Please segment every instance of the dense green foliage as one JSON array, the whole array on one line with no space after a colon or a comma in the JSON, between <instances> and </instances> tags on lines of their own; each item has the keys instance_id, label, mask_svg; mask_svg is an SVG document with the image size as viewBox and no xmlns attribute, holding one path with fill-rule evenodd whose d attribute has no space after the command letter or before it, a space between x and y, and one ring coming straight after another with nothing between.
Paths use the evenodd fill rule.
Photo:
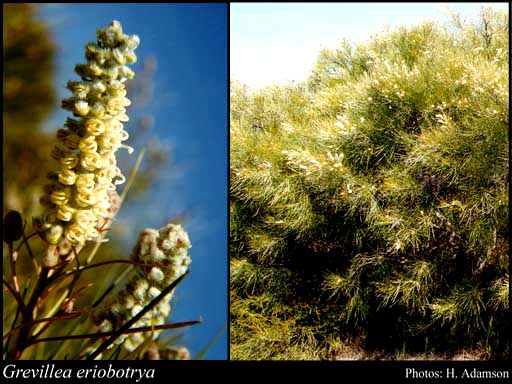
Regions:
<instances>
[{"instance_id":1,"label":"dense green foliage","mask_svg":"<svg viewBox=\"0 0 512 384\"><path fill-rule=\"evenodd\" d=\"M335 358L346 345L381 351L400 357L404 354L449 354L459 350L480 350L489 358L503 356L509 349L508 198L508 18L506 13L482 7L478 21L465 23L456 18L450 27L431 23L385 32L358 46L344 42L336 49L323 51L310 78L304 84L267 88L253 93L235 81L231 86L230 244L231 264L231 356L235 359L302 359Z\"/></svg>"}]
</instances>

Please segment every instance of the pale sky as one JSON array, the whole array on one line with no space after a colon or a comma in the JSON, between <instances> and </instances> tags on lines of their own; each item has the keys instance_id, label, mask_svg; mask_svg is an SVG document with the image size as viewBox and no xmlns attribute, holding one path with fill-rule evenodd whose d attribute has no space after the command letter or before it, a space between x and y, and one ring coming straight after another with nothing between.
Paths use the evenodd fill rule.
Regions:
<instances>
[{"instance_id":1,"label":"pale sky","mask_svg":"<svg viewBox=\"0 0 512 384\"><path fill-rule=\"evenodd\" d=\"M321 49L336 47L341 38L346 38L355 41L364 41L387 26L412 25L428 19L442 22L448 20L446 8L470 17L474 17L483 3L231 3L230 16L230 76L232 80L238 80L254 89L274 83L281 84L293 81L299 82L307 78ZM487 3L504 10L508 9L508 2L501 3Z\"/></svg>"}]
</instances>

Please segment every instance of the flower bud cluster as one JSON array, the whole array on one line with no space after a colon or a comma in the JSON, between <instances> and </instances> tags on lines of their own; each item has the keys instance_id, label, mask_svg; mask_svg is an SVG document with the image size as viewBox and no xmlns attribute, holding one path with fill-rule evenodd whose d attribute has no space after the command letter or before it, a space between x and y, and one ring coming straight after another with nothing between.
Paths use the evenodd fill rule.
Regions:
<instances>
[{"instance_id":1,"label":"flower bud cluster","mask_svg":"<svg viewBox=\"0 0 512 384\"><path fill-rule=\"evenodd\" d=\"M137 61L133 50L139 45L139 37L124 35L119 21L113 21L108 28L98 30L96 43L86 44L86 64L80 64L75 67L76 73L81 76L81 81L69 81L67 87L74 95L62 101L62 107L72 112L74 117L66 119L65 128L57 130L57 138L60 143L53 149L51 155L59 164L59 169L47 175L51 182L47 187L41 201L48 209L48 213L42 223L47 241L51 244L56 244L65 239L75 245L80 245L99 236L98 229L103 220L111 216L112 210L112 194L116 189L116 185L124 183L125 179L117 165L115 153L119 148L124 147L131 153L133 149L121 143L129 137L122 124L127 121L126 108L131 102L126 96L125 81L134 77L134 72L125 65Z\"/></svg>"},{"instance_id":2,"label":"flower bud cluster","mask_svg":"<svg viewBox=\"0 0 512 384\"><path fill-rule=\"evenodd\" d=\"M102 306L94 312L93 319L103 333L117 329L139 313L143 308L160 295L162 291L178 278L186 272L191 260L187 253L191 245L188 235L180 225L169 224L159 230L147 229L141 233L131 258L137 264L129 276L126 288L108 297ZM173 294L171 292L134 324L133 328L153 326L163 324L170 313L171 308L169 302ZM122 343L127 350L132 351L142 344L146 338L151 337L155 340L160 332L154 332L137 333L125 335L117 339L116 344Z\"/></svg>"}]
</instances>

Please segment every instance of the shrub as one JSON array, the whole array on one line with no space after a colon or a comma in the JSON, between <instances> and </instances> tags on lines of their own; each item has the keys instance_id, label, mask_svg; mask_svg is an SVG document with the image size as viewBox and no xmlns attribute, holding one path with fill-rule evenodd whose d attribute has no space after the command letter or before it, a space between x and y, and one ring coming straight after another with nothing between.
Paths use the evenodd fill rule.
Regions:
<instances>
[{"instance_id":1,"label":"shrub","mask_svg":"<svg viewBox=\"0 0 512 384\"><path fill-rule=\"evenodd\" d=\"M240 83L231 83L231 170L230 203L231 225L232 359L288 358L281 353L283 343L293 349L295 336L307 332L308 355L293 358L335 358L337 345L357 342L368 350L377 349L393 353L453 353L458 349L483 349L490 358L507 354L508 268L508 14L483 7L478 21L464 24L456 21L446 27L431 22L385 32L358 46L344 41L338 49L322 51L310 78L302 84L268 88L252 93Z\"/></svg>"}]
</instances>

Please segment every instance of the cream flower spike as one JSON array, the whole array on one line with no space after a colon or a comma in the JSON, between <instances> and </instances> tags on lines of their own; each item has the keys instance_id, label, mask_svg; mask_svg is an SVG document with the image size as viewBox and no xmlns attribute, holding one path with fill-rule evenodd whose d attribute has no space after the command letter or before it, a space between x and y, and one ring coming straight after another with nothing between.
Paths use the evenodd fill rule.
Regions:
<instances>
[{"instance_id":1,"label":"cream flower spike","mask_svg":"<svg viewBox=\"0 0 512 384\"><path fill-rule=\"evenodd\" d=\"M48 176L53 183L46 188L47 194L40 200L48 209L47 215L38 223L45 231L45 238L51 244L56 245L63 241L79 246L98 237L98 227L113 213L112 205L117 184L121 184L125 179L117 166L115 154L121 147L132 153L134 149L122 143L128 138L128 134L123 128L123 122L127 121L126 108L131 104L126 95L125 81L134 77L134 72L125 65L136 62L135 50L140 42L137 35L130 36L123 34L121 23L113 20L109 27L97 30L97 42L87 44L85 48L86 64L80 64L75 67L76 73L81 77L81 81L69 81L66 86L74 95L62 101L62 107L72 112L74 117L68 118L63 129L58 129L57 138L60 143L54 149L50 155L59 162L59 169Z\"/></svg>"},{"instance_id":2,"label":"cream flower spike","mask_svg":"<svg viewBox=\"0 0 512 384\"><path fill-rule=\"evenodd\" d=\"M131 260L142 266L136 266L130 273L126 287L122 290L110 295L99 308L93 312L93 320L102 332L108 332L118 328L139 312L154 299L159 296L164 289L186 272L191 261L187 251L191 248L189 236L180 225L168 224L158 230L152 229L146 229L140 235L132 256ZM171 310L169 302L173 295L172 291L149 312L133 325L133 328L159 325L164 324ZM114 344L122 344L125 349L132 351L142 344L146 338L156 339L161 332L155 331L121 336Z\"/></svg>"}]
</instances>

